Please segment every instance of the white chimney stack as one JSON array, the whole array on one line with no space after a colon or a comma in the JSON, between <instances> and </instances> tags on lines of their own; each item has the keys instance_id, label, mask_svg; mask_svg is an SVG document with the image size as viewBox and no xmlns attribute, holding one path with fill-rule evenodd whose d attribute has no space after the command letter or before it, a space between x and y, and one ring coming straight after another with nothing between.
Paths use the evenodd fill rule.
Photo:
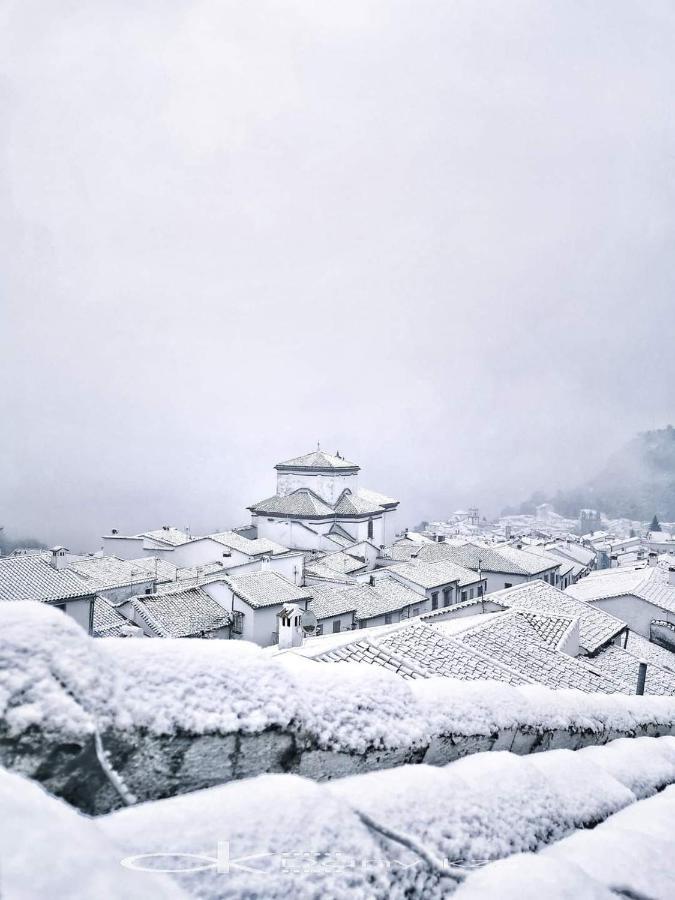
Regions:
<instances>
[{"instance_id":1,"label":"white chimney stack","mask_svg":"<svg viewBox=\"0 0 675 900\"><path fill-rule=\"evenodd\" d=\"M278 623L278 645L280 650L302 646L304 634L301 622L303 611L300 607L295 604L285 604L277 615Z\"/></svg>"},{"instance_id":2,"label":"white chimney stack","mask_svg":"<svg viewBox=\"0 0 675 900\"><path fill-rule=\"evenodd\" d=\"M61 570L67 567L68 561L67 557L68 549L61 546L56 546L50 549L51 554L50 565L56 570Z\"/></svg>"}]
</instances>

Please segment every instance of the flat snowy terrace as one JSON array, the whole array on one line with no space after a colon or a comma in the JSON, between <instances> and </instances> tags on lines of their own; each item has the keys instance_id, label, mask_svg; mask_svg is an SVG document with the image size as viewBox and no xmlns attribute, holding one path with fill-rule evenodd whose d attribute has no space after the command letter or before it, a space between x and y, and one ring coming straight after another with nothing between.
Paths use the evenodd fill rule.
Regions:
<instances>
[{"instance_id":1,"label":"flat snowy terrace","mask_svg":"<svg viewBox=\"0 0 675 900\"><path fill-rule=\"evenodd\" d=\"M180 898L363 898L444 897L453 893L462 898L608 898L620 895L670 899L675 871L675 840L672 829L675 801L675 737L622 739L605 746L576 751L555 750L524 758L508 753L481 753L443 767L413 766L355 776L324 785L290 775L267 775L165 800L137 805L98 819L87 818L25 778L0 769L0 846L3 895L30 898Z\"/></svg>"}]
</instances>

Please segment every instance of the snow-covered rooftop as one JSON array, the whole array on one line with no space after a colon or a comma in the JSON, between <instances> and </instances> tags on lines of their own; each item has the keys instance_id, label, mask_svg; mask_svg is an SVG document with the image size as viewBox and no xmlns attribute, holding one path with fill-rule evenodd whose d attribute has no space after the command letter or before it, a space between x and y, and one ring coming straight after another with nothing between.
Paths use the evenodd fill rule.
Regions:
<instances>
[{"instance_id":1,"label":"snow-covered rooftop","mask_svg":"<svg viewBox=\"0 0 675 900\"><path fill-rule=\"evenodd\" d=\"M87 581L68 569L58 570L51 566L49 561L42 555L22 555L20 556L0 558L0 601L10 601L33 600L47 602L86 596L96 593L97 586Z\"/></svg>"},{"instance_id":2,"label":"snow-covered rooftop","mask_svg":"<svg viewBox=\"0 0 675 900\"><path fill-rule=\"evenodd\" d=\"M310 600L311 595L308 589L296 585L280 573L273 571L259 571L253 573L235 576L229 576L227 580L235 594L253 608Z\"/></svg>"},{"instance_id":3,"label":"snow-covered rooftop","mask_svg":"<svg viewBox=\"0 0 675 900\"><path fill-rule=\"evenodd\" d=\"M250 539L239 533L234 531L221 532L215 533L207 536L227 547L236 550L249 556L272 555L277 555L287 553L289 549L269 539L263 538Z\"/></svg>"},{"instance_id":4,"label":"snow-covered rooftop","mask_svg":"<svg viewBox=\"0 0 675 900\"><path fill-rule=\"evenodd\" d=\"M194 636L205 636L230 624L232 620L231 614L215 601L201 587L191 587L185 588L180 586L164 593L137 597L131 603L136 617L141 619L156 636L167 638L176 638Z\"/></svg>"},{"instance_id":5,"label":"snow-covered rooftop","mask_svg":"<svg viewBox=\"0 0 675 900\"><path fill-rule=\"evenodd\" d=\"M325 471L342 470L353 470L358 471L359 466L337 454L331 454L319 449L318 449L302 456L289 459L279 463L275 467L279 471L288 470L321 470Z\"/></svg>"},{"instance_id":6,"label":"snow-covered rooftop","mask_svg":"<svg viewBox=\"0 0 675 900\"><path fill-rule=\"evenodd\" d=\"M506 607L574 618L579 618L580 645L586 652L592 653L628 627L621 620L570 595L567 591L564 592L540 580L525 583L486 595L486 600Z\"/></svg>"},{"instance_id":7,"label":"snow-covered rooftop","mask_svg":"<svg viewBox=\"0 0 675 900\"><path fill-rule=\"evenodd\" d=\"M675 612L675 587L668 583L666 572L657 565L637 568L622 567L606 569L591 573L566 589L566 593L575 598L585 601L593 601L626 595L631 595L645 600L665 610Z\"/></svg>"}]
</instances>

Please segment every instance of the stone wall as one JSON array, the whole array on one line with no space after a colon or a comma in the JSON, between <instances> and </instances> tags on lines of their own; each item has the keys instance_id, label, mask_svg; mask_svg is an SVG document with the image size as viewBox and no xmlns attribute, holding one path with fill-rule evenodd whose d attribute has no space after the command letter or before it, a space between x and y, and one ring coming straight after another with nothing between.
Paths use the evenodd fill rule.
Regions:
<instances>
[{"instance_id":1,"label":"stone wall","mask_svg":"<svg viewBox=\"0 0 675 900\"><path fill-rule=\"evenodd\" d=\"M108 731L101 736L112 765L139 800L159 799L269 772L293 773L319 781L408 764L444 765L463 756L482 751L503 750L523 755L552 749L575 749L594 744L603 744L620 737L675 735L675 723L638 726L634 731L530 728L505 729L490 735L441 734L424 743L384 750L372 748L362 753L344 752L322 749L314 736L271 728L258 734L192 734L180 732L170 736L153 734L143 730ZM83 735L81 739L60 740L58 735L31 728L16 739L0 729L0 765L41 782L49 791L89 814L101 814L123 806L122 802L97 760L93 735Z\"/></svg>"}]
</instances>

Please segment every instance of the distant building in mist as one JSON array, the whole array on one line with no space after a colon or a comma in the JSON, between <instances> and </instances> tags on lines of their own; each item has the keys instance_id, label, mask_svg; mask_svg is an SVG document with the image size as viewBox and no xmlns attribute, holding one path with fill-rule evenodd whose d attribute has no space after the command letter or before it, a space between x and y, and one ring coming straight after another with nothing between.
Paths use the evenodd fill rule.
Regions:
<instances>
[{"instance_id":1,"label":"distant building in mist","mask_svg":"<svg viewBox=\"0 0 675 900\"><path fill-rule=\"evenodd\" d=\"M590 509L580 509L579 531L580 535L586 535L601 530L601 514L598 510Z\"/></svg>"}]
</instances>

